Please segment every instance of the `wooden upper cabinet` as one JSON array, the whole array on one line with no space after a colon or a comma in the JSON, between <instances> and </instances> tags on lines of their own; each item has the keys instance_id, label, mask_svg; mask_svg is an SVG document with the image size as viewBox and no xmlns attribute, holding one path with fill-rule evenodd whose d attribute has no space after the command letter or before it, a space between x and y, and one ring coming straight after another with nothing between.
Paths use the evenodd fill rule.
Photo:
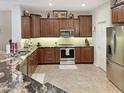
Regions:
<instances>
[{"instance_id":1,"label":"wooden upper cabinet","mask_svg":"<svg viewBox=\"0 0 124 93\"><path fill-rule=\"evenodd\" d=\"M79 19L74 19L74 35L75 37L79 37L80 36L79 27Z\"/></svg>"},{"instance_id":2,"label":"wooden upper cabinet","mask_svg":"<svg viewBox=\"0 0 124 93\"><path fill-rule=\"evenodd\" d=\"M86 47L81 49L81 54L80 59L81 57L81 62L86 63L93 63L94 57L94 48L92 47Z\"/></svg>"},{"instance_id":3,"label":"wooden upper cabinet","mask_svg":"<svg viewBox=\"0 0 124 93\"><path fill-rule=\"evenodd\" d=\"M120 23L124 23L124 5L122 5L112 8L111 12L112 10L112 23L115 24Z\"/></svg>"},{"instance_id":4,"label":"wooden upper cabinet","mask_svg":"<svg viewBox=\"0 0 124 93\"><path fill-rule=\"evenodd\" d=\"M74 28L73 25L74 27L73 20L71 19L60 19L60 29L63 29Z\"/></svg>"},{"instance_id":5,"label":"wooden upper cabinet","mask_svg":"<svg viewBox=\"0 0 124 93\"><path fill-rule=\"evenodd\" d=\"M55 19L53 21L53 36L55 37L59 37L60 27L59 20Z\"/></svg>"},{"instance_id":6,"label":"wooden upper cabinet","mask_svg":"<svg viewBox=\"0 0 124 93\"><path fill-rule=\"evenodd\" d=\"M49 20L45 19L41 19L41 37L46 37L48 32L49 32Z\"/></svg>"},{"instance_id":7,"label":"wooden upper cabinet","mask_svg":"<svg viewBox=\"0 0 124 93\"><path fill-rule=\"evenodd\" d=\"M118 6L118 21L120 22L124 22L124 5L120 5L122 6Z\"/></svg>"},{"instance_id":8,"label":"wooden upper cabinet","mask_svg":"<svg viewBox=\"0 0 124 93\"><path fill-rule=\"evenodd\" d=\"M79 21L80 31L80 36L83 37L88 37L86 36L91 37L92 35L92 16L90 15L82 15L84 16L79 16L79 19L80 23Z\"/></svg>"},{"instance_id":9,"label":"wooden upper cabinet","mask_svg":"<svg viewBox=\"0 0 124 93\"><path fill-rule=\"evenodd\" d=\"M122 16L120 15L119 14L119 10L120 12L119 7L116 7L112 9L112 23L116 23L119 22L119 16Z\"/></svg>"},{"instance_id":10,"label":"wooden upper cabinet","mask_svg":"<svg viewBox=\"0 0 124 93\"><path fill-rule=\"evenodd\" d=\"M68 19L68 28L73 29L74 29L74 20L72 19Z\"/></svg>"},{"instance_id":11,"label":"wooden upper cabinet","mask_svg":"<svg viewBox=\"0 0 124 93\"><path fill-rule=\"evenodd\" d=\"M22 38L30 38L31 36L31 20L29 16L22 16Z\"/></svg>"},{"instance_id":12,"label":"wooden upper cabinet","mask_svg":"<svg viewBox=\"0 0 124 93\"><path fill-rule=\"evenodd\" d=\"M31 32L32 38L36 38L40 37L41 27L41 16L39 15L31 14Z\"/></svg>"},{"instance_id":13,"label":"wooden upper cabinet","mask_svg":"<svg viewBox=\"0 0 124 93\"><path fill-rule=\"evenodd\" d=\"M41 37L58 37L59 35L59 29L60 31L59 26L59 20L53 19L41 19Z\"/></svg>"},{"instance_id":14,"label":"wooden upper cabinet","mask_svg":"<svg viewBox=\"0 0 124 93\"><path fill-rule=\"evenodd\" d=\"M51 19L52 20L48 20L49 30L47 32L47 36L52 37L54 36L54 32L53 25L53 20Z\"/></svg>"}]
</instances>

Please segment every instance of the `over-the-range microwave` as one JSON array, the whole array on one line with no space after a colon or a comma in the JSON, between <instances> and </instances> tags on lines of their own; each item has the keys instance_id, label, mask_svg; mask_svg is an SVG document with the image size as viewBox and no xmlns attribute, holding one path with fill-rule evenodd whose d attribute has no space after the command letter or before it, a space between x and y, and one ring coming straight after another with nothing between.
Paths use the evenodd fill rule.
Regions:
<instances>
[{"instance_id":1,"label":"over-the-range microwave","mask_svg":"<svg viewBox=\"0 0 124 93\"><path fill-rule=\"evenodd\" d=\"M74 29L60 29L60 37L68 38L69 37L74 37Z\"/></svg>"}]
</instances>

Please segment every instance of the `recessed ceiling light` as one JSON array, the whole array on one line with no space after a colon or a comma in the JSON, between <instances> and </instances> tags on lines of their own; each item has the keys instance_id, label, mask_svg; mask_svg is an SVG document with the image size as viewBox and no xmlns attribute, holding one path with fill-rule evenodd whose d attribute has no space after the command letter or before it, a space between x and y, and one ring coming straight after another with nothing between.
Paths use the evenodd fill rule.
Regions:
<instances>
[{"instance_id":1,"label":"recessed ceiling light","mask_svg":"<svg viewBox=\"0 0 124 93\"><path fill-rule=\"evenodd\" d=\"M81 6L83 7L86 6L85 2L84 4L83 2Z\"/></svg>"},{"instance_id":2,"label":"recessed ceiling light","mask_svg":"<svg viewBox=\"0 0 124 93\"><path fill-rule=\"evenodd\" d=\"M49 2L49 6L52 6L54 4L50 3Z\"/></svg>"}]
</instances>

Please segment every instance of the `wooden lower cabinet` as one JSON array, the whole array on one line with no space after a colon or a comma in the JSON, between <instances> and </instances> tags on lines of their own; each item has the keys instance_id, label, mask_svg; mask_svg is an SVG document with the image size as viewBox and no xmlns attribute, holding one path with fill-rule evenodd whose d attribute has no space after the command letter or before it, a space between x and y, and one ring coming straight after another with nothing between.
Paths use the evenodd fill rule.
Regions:
<instances>
[{"instance_id":1,"label":"wooden lower cabinet","mask_svg":"<svg viewBox=\"0 0 124 93\"><path fill-rule=\"evenodd\" d=\"M60 56L59 52L59 48L40 48L38 49L39 53L39 56L40 54L39 59L39 64L54 64L59 63L59 58L60 60L59 54Z\"/></svg>"},{"instance_id":2,"label":"wooden lower cabinet","mask_svg":"<svg viewBox=\"0 0 124 93\"><path fill-rule=\"evenodd\" d=\"M54 48L44 48L44 63L52 63L50 64L55 63L55 57L54 52Z\"/></svg>"},{"instance_id":3,"label":"wooden lower cabinet","mask_svg":"<svg viewBox=\"0 0 124 93\"><path fill-rule=\"evenodd\" d=\"M80 63L88 64L92 64L94 60L94 48L92 47L85 47L81 48L76 48L76 54L75 52L76 58L76 63L82 64Z\"/></svg>"}]
</instances>

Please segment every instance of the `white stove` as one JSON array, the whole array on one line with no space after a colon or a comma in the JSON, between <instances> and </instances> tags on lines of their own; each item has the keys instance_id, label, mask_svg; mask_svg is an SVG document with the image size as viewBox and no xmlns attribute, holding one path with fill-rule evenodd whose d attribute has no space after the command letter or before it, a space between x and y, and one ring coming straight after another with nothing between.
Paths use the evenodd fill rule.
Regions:
<instances>
[{"instance_id":1,"label":"white stove","mask_svg":"<svg viewBox=\"0 0 124 93\"><path fill-rule=\"evenodd\" d=\"M74 48L71 46L69 46L70 44L66 45L64 45L64 46L60 48L60 64L75 64L75 48Z\"/></svg>"}]
</instances>

